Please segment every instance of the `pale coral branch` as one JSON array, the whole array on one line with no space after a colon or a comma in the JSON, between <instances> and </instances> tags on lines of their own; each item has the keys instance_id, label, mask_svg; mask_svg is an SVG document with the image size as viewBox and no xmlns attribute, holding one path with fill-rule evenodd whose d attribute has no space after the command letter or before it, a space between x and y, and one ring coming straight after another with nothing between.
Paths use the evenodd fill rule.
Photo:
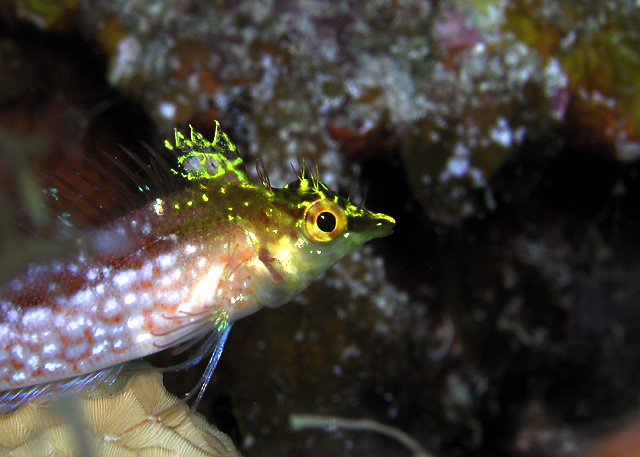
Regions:
<instances>
[{"instance_id":1,"label":"pale coral branch","mask_svg":"<svg viewBox=\"0 0 640 457\"><path fill-rule=\"evenodd\" d=\"M308 429L325 429L326 431L345 430L370 431L382 434L390 437L401 443L413 453L413 457L433 457L433 455L427 451L413 438L404 432L394 427L380 423L370 419L352 419L329 416L298 414L291 414L289 417L289 423L292 430L296 431Z\"/></svg>"}]
</instances>

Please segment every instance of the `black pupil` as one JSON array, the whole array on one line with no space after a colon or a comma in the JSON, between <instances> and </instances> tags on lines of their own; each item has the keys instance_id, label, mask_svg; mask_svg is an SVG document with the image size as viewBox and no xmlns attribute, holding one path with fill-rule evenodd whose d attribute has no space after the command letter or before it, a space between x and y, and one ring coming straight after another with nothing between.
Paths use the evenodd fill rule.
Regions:
<instances>
[{"instance_id":1,"label":"black pupil","mask_svg":"<svg viewBox=\"0 0 640 457\"><path fill-rule=\"evenodd\" d=\"M328 212L323 212L318 215L317 220L317 226L321 231L329 233L333 231L336 227L336 218L332 213Z\"/></svg>"}]
</instances>

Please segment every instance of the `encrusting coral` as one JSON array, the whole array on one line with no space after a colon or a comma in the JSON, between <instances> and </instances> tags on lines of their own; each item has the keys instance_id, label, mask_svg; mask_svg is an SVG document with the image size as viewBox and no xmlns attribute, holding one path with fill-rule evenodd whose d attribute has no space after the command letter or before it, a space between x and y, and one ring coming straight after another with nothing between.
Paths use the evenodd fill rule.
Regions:
<instances>
[{"instance_id":1,"label":"encrusting coral","mask_svg":"<svg viewBox=\"0 0 640 457\"><path fill-rule=\"evenodd\" d=\"M85 390L72 397L68 397L52 402L33 401L14 412L0 416L0 456L25 457L59 456L64 457L129 457L171 457L175 456L204 457L241 457L230 438L208 423L200 414L191 412L186 404L165 390L162 383L162 376L158 373L135 371L122 373L112 385L105 384L92 390Z\"/></svg>"}]
</instances>

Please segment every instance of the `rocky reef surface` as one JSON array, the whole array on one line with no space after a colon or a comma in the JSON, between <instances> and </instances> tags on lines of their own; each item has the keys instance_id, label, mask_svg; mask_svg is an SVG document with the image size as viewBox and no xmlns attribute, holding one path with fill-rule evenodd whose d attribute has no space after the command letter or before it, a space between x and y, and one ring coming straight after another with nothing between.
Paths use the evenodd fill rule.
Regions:
<instances>
[{"instance_id":1,"label":"rocky reef surface","mask_svg":"<svg viewBox=\"0 0 640 457\"><path fill-rule=\"evenodd\" d=\"M5 2L0 11L0 202L7 215L0 226L0 275L43 252L52 255L64 247L27 237L12 221L47 231L52 215L39 210L40 188L51 174L67 176L65 169L82 167L81 155L101 161L124 146L143 159L175 128L190 124L209 135L216 118L250 160L261 156L275 186L294 180L290 167L304 155L328 185L366 200L368 208L390 214L399 222L393 236L366 246L328 272L293 303L275 310L267 310L235 324L219 367L199 411L233 438L244 455L400 455L402 447L390 439L363 431L290 431L288 415L302 413L373 419L409 433L436 456L579 456L604 436L631 422L637 414L640 374L639 301L640 208L640 68L639 9L635 1L472 0L329 2L270 0L252 2L24 0ZM93 223L124 204L117 197L118 184L97 182L99 190L82 189L106 209L96 214L92 202L75 202L79 213ZM166 382L175 393L188 391L202 372L196 369Z\"/></svg>"}]
</instances>

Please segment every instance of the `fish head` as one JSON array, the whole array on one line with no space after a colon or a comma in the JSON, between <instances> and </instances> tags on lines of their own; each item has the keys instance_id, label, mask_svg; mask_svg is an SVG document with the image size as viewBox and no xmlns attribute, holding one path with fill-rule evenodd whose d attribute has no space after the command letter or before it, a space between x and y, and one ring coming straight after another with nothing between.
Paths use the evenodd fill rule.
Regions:
<instances>
[{"instance_id":1,"label":"fish head","mask_svg":"<svg viewBox=\"0 0 640 457\"><path fill-rule=\"evenodd\" d=\"M272 287L263 291L260 298L262 305L272 307L280 306L304 289L317 277L338 261L368 241L391 234L395 222L393 218L385 214L372 212L336 194L315 178L311 179L300 177L299 179L281 189L273 189L273 200L279 216L273 220L277 235L266 239L261 258L270 274Z\"/></svg>"},{"instance_id":2,"label":"fish head","mask_svg":"<svg viewBox=\"0 0 640 457\"><path fill-rule=\"evenodd\" d=\"M384 214L371 212L336 194L312 174L305 173L303 166L298 179L282 188L272 188L266 171L258 170L263 185L254 184L249 180L236 148L216 122L215 138L210 142L192 128L190 136L185 136L176 130L175 146L167 141L166 145L170 150L177 149L181 154L178 158L181 169L174 171L212 194L218 193L220 198L207 198L209 217L189 224L199 232L211 232L220 239L220 234L239 233L239 243L248 246L251 253L245 262L247 285L251 299L234 308L233 319L241 318L265 306L276 307L285 303L303 290L317 277L338 261L369 240L390 235L395 222L393 218Z\"/></svg>"}]
</instances>

